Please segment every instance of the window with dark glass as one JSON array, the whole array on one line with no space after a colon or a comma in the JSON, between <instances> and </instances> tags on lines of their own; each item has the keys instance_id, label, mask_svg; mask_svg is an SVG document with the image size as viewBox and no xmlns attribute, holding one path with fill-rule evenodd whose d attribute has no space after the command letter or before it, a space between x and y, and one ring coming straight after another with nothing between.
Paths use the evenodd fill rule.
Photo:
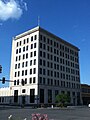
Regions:
<instances>
[{"instance_id":1,"label":"window with dark glass","mask_svg":"<svg viewBox=\"0 0 90 120\"><path fill-rule=\"evenodd\" d=\"M40 68L40 74L42 74L42 68Z\"/></svg>"},{"instance_id":2,"label":"window with dark glass","mask_svg":"<svg viewBox=\"0 0 90 120\"><path fill-rule=\"evenodd\" d=\"M32 66L32 60L30 60L30 66Z\"/></svg>"},{"instance_id":3,"label":"window with dark glass","mask_svg":"<svg viewBox=\"0 0 90 120\"><path fill-rule=\"evenodd\" d=\"M17 85L19 85L19 80L17 80Z\"/></svg>"},{"instance_id":4,"label":"window with dark glass","mask_svg":"<svg viewBox=\"0 0 90 120\"><path fill-rule=\"evenodd\" d=\"M26 60L28 57L28 53L26 53Z\"/></svg>"},{"instance_id":5,"label":"window with dark glass","mask_svg":"<svg viewBox=\"0 0 90 120\"><path fill-rule=\"evenodd\" d=\"M14 80L14 85L16 85L16 80Z\"/></svg>"},{"instance_id":6,"label":"window with dark glass","mask_svg":"<svg viewBox=\"0 0 90 120\"><path fill-rule=\"evenodd\" d=\"M27 78L25 78L25 84L27 84Z\"/></svg>"},{"instance_id":7,"label":"window with dark glass","mask_svg":"<svg viewBox=\"0 0 90 120\"><path fill-rule=\"evenodd\" d=\"M18 68L20 68L20 63L18 63Z\"/></svg>"},{"instance_id":8,"label":"window with dark glass","mask_svg":"<svg viewBox=\"0 0 90 120\"><path fill-rule=\"evenodd\" d=\"M23 44L25 44L25 40L24 38Z\"/></svg>"},{"instance_id":9,"label":"window with dark glass","mask_svg":"<svg viewBox=\"0 0 90 120\"><path fill-rule=\"evenodd\" d=\"M22 67L24 67L24 61L22 64Z\"/></svg>"},{"instance_id":10,"label":"window with dark glass","mask_svg":"<svg viewBox=\"0 0 90 120\"><path fill-rule=\"evenodd\" d=\"M42 51L40 51L40 57L42 57Z\"/></svg>"},{"instance_id":11,"label":"window with dark glass","mask_svg":"<svg viewBox=\"0 0 90 120\"><path fill-rule=\"evenodd\" d=\"M27 91L24 89L23 88L22 93L25 93Z\"/></svg>"},{"instance_id":12,"label":"window with dark glass","mask_svg":"<svg viewBox=\"0 0 90 120\"><path fill-rule=\"evenodd\" d=\"M24 76L24 70L22 70L22 76Z\"/></svg>"},{"instance_id":13,"label":"window with dark glass","mask_svg":"<svg viewBox=\"0 0 90 120\"><path fill-rule=\"evenodd\" d=\"M34 63L32 64L36 65L36 59L34 59Z\"/></svg>"},{"instance_id":14,"label":"window with dark glass","mask_svg":"<svg viewBox=\"0 0 90 120\"><path fill-rule=\"evenodd\" d=\"M31 36L31 41L33 41L33 36Z\"/></svg>"},{"instance_id":15,"label":"window with dark glass","mask_svg":"<svg viewBox=\"0 0 90 120\"><path fill-rule=\"evenodd\" d=\"M15 69L17 69L17 64L15 64Z\"/></svg>"},{"instance_id":16,"label":"window with dark glass","mask_svg":"<svg viewBox=\"0 0 90 120\"><path fill-rule=\"evenodd\" d=\"M26 46L26 52L28 50L28 46Z\"/></svg>"},{"instance_id":17,"label":"window with dark glass","mask_svg":"<svg viewBox=\"0 0 90 120\"><path fill-rule=\"evenodd\" d=\"M25 66L27 67L28 66L28 62L27 60Z\"/></svg>"},{"instance_id":18,"label":"window with dark glass","mask_svg":"<svg viewBox=\"0 0 90 120\"><path fill-rule=\"evenodd\" d=\"M43 75L45 75L46 74L46 70L44 68L43 70Z\"/></svg>"},{"instance_id":19,"label":"window with dark glass","mask_svg":"<svg viewBox=\"0 0 90 120\"><path fill-rule=\"evenodd\" d=\"M34 56L36 56L36 51L34 51Z\"/></svg>"},{"instance_id":20,"label":"window with dark glass","mask_svg":"<svg viewBox=\"0 0 90 120\"><path fill-rule=\"evenodd\" d=\"M44 51L43 53L43 57L45 58L46 57L46 53Z\"/></svg>"},{"instance_id":21,"label":"window with dark glass","mask_svg":"<svg viewBox=\"0 0 90 120\"><path fill-rule=\"evenodd\" d=\"M46 41L46 37L44 35L43 39L45 43Z\"/></svg>"},{"instance_id":22,"label":"window with dark glass","mask_svg":"<svg viewBox=\"0 0 90 120\"><path fill-rule=\"evenodd\" d=\"M25 59L25 54L23 54L23 59Z\"/></svg>"},{"instance_id":23,"label":"window with dark glass","mask_svg":"<svg viewBox=\"0 0 90 120\"><path fill-rule=\"evenodd\" d=\"M33 83L36 83L36 77L33 77Z\"/></svg>"},{"instance_id":24,"label":"window with dark glass","mask_svg":"<svg viewBox=\"0 0 90 120\"><path fill-rule=\"evenodd\" d=\"M21 45L21 40L20 42L20 47Z\"/></svg>"},{"instance_id":25,"label":"window with dark glass","mask_svg":"<svg viewBox=\"0 0 90 120\"><path fill-rule=\"evenodd\" d=\"M21 60L21 56L19 56L19 62Z\"/></svg>"},{"instance_id":26,"label":"window with dark glass","mask_svg":"<svg viewBox=\"0 0 90 120\"><path fill-rule=\"evenodd\" d=\"M18 45L18 41L16 46L18 47L19 43Z\"/></svg>"},{"instance_id":27,"label":"window with dark glass","mask_svg":"<svg viewBox=\"0 0 90 120\"><path fill-rule=\"evenodd\" d=\"M30 69L30 74L32 74L32 69Z\"/></svg>"},{"instance_id":28,"label":"window with dark glass","mask_svg":"<svg viewBox=\"0 0 90 120\"><path fill-rule=\"evenodd\" d=\"M18 49L16 49L16 54L18 54Z\"/></svg>"},{"instance_id":29,"label":"window with dark glass","mask_svg":"<svg viewBox=\"0 0 90 120\"><path fill-rule=\"evenodd\" d=\"M25 47L23 47L23 53L25 51Z\"/></svg>"},{"instance_id":30,"label":"window with dark glass","mask_svg":"<svg viewBox=\"0 0 90 120\"><path fill-rule=\"evenodd\" d=\"M30 85L32 82L32 78L30 78L29 81Z\"/></svg>"},{"instance_id":31,"label":"window with dark glass","mask_svg":"<svg viewBox=\"0 0 90 120\"><path fill-rule=\"evenodd\" d=\"M16 71L14 76L16 77L17 76L17 72Z\"/></svg>"},{"instance_id":32,"label":"window with dark glass","mask_svg":"<svg viewBox=\"0 0 90 120\"><path fill-rule=\"evenodd\" d=\"M30 57L33 57L33 52L31 52L30 55Z\"/></svg>"},{"instance_id":33,"label":"window with dark glass","mask_svg":"<svg viewBox=\"0 0 90 120\"><path fill-rule=\"evenodd\" d=\"M46 65L46 61L44 59L43 61L43 66L45 66Z\"/></svg>"},{"instance_id":34,"label":"window with dark glass","mask_svg":"<svg viewBox=\"0 0 90 120\"><path fill-rule=\"evenodd\" d=\"M16 60L17 62L18 58L16 55Z\"/></svg>"},{"instance_id":35,"label":"window with dark glass","mask_svg":"<svg viewBox=\"0 0 90 120\"><path fill-rule=\"evenodd\" d=\"M29 43L29 38L27 38L27 43Z\"/></svg>"},{"instance_id":36,"label":"window with dark glass","mask_svg":"<svg viewBox=\"0 0 90 120\"><path fill-rule=\"evenodd\" d=\"M36 68L33 69L33 74L36 74Z\"/></svg>"},{"instance_id":37,"label":"window with dark glass","mask_svg":"<svg viewBox=\"0 0 90 120\"><path fill-rule=\"evenodd\" d=\"M34 43L34 48L36 48L36 43Z\"/></svg>"},{"instance_id":38,"label":"window with dark glass","mask_svg":"<svg viewBox=\"0 0 90 120\"><path fill-rule=\"evenodd\" d=\"M25 75L27 75L27 70L25 70Z\"/></svg>"},{"instance_id":39,"label":"window with dark glass","mask_svg":"<svg viewBox=\"0 0 90 120\"><path fill-rule=\"evenodd\" d=\"M35 41L37 39L37 35L35 35L34 38Z\"/></svg>"},{"instance_id":40,"label":"window with dark glass","mask_svg":"<svg viewBox=\"0 0 90 120\"><path fill-rule=\"evenodd\" d=\"M19 48L19 53L21 53L21 48Z\"/></svg>"},{"instance_id":41,"label":"window with dark glass","mask_svg":"<svg viewBox=\"0 0 90 120\"><path fill-rule=\"evenodd\" d=\"M33 49L33 44L31 44L31 49Z\"/></svg>"}]
</instances>

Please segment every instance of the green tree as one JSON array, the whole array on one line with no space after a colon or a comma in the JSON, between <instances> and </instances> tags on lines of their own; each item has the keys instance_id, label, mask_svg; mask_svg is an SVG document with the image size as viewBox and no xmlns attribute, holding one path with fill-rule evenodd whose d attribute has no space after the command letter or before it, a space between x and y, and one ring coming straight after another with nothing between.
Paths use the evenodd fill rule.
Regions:
<instances>
[{"instance_id":1,"label":"green tree","mask_svg":"<svg viewBox=\"0 0 90 120\"><path fill-rule=\"evenodd\" d=\"M68 94L62 93L60 95L59 93L56 97L56 100L57 106L61 107L65 106L63 107L67 106L68 103L70 103L70 96Z\"/></svg>"}]
</instances>

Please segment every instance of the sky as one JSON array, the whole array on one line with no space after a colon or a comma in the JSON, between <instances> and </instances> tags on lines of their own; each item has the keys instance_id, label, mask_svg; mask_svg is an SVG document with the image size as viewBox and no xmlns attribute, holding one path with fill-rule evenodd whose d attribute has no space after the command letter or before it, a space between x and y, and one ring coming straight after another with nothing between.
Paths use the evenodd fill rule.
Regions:
<instances>
[{"instance_id":1,"label":"sky","mask_svg":"<svg viewBox=\"0 0 90 120\"><path fill-rule=\"evenodd\" d=\"M2 73L0 74L0 78L1 80L3 76L4 77L8 80L10 79L10 71L12 43L12 38L19 34L35 27L38 25L38 17L39 15L40 26L45 29L54 34L76 46L80 49L79 55L80 69L80 75L81 83L88 84L90 85L90 0L0 0L0 65L2 65L2 69L3 69ZM9 85L7 82L3 85L1 81L0 83L0 87L4 87Z\"/></svg>"}]
</instances>

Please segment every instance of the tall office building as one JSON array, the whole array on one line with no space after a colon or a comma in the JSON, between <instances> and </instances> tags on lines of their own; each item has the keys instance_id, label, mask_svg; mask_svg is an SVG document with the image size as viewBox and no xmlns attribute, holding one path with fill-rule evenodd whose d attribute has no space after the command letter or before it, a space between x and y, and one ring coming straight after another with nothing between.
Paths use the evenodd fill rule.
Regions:
<instances>
[{"instance_id":1,"label":"tall office building","mask_svg":"<svg viewBox=\"0 0 90 120\"><path fill-rule=\"evenodd\" d=\"M10 92L11 100L10 102L14 104L54 104L55 102L55 97L60 93L67 93L71 97L71 101L70 102L74 105L80 104L81 95L80 92L80 81L79 60L79 49L73 45L69 43L49 32L45 30L38 26L17 36L13 38L12 49L11 63L10 80L14 81L10 83Z\"/></svg>"}]
</instances>

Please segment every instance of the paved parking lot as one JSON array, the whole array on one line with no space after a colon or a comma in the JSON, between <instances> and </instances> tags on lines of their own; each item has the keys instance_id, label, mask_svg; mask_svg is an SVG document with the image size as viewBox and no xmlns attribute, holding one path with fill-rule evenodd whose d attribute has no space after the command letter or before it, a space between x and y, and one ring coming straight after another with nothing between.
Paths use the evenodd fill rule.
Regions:
<instances>
[{"instance_id":1,"label":"paved parking lot","mask_svg":"<svg viewBox=\"0 0 90 120\"><path fill-rule=\"evenodd\" d=\"M13 120L24 120L22 119L27 118L27 120L31 120L31 114L34 113L48 114L49 120L90 120L90 108L86 107L80 107L64 108L60 109L52 108L42 108L34 109L27 107L29 108L18 108L20 107L14 108L6 107L4 108L0 108L0 120L8 120L8 116L11 115L13 116Z\"/></svg>"}]
</instances>

